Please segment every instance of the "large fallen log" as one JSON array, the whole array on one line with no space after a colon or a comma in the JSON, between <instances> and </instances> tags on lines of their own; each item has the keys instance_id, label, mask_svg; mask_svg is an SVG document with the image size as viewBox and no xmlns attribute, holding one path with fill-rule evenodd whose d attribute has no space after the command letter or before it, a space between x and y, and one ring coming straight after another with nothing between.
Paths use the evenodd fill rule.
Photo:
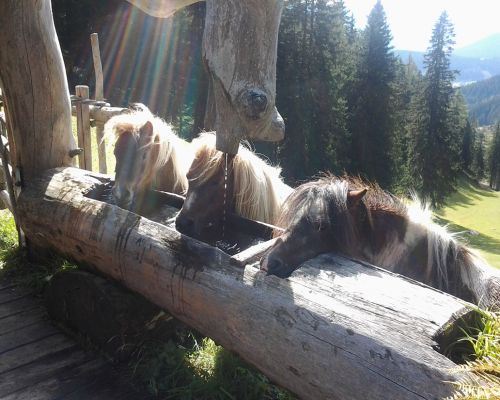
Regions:
<instances>
[{"instance_id":1,"label":"large fallen log","mask_svg":"<svg viewBox=\"0 0 500 400\"><path fill-rule=\"evenodd\" d=\"M49 170L28 183L20 195L18 205L23 229L39 246L49 246L61 254L88 265L117 280L173 314L188 325L213 338L228 349L233 350L277 382L305 399L439 399L451 394L454 389L450 382L462 376L454 370L455 364L436 350L436 335L469 310L458 299L405 278L334 255L323 255L308 262L289 279L282 280L273 276L266 276L254 265L239 267L222 251L182 235L175 230L119 208L84 196L107 180L106 176L71 168Z\"/></svg>"}]
</instances>

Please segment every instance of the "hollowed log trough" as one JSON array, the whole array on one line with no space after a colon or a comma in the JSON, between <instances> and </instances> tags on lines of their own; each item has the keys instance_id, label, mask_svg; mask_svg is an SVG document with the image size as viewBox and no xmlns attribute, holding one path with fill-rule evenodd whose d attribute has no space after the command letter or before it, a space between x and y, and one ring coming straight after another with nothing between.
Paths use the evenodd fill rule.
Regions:
<instances>
[{"instance_id":1,"label":"hollowed log trough","mask_svg":"<svg viewBox=\"0 0 500 400\"><path fill-rule=\"evenodd\" d=\"M86 196L110 180L107 176L72 168L62 168L47 171L24 186L18 202L20 220L27 237L37 245L51 248L62 255L91 266L172 313L181 320L239 355L265 373L269 378L305 399L438 399L449 395L455 390L451 383L463 375L453 370L457 366L437 350L446 343L446 334L469 310L463 301L400 276L332 254L322 255L307 262L287 280L266 275L259 271L256 256L268 243L231 256L216 248L180 234L174 229L114 206Z\"/></svg>"}]
</instances>

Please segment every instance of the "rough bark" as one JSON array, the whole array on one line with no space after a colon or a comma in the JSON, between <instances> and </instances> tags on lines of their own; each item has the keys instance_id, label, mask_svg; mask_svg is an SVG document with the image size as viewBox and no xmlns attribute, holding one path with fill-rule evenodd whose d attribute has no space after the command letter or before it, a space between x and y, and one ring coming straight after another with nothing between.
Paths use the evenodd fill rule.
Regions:
<instances>
[{"instance_id":1,"label":"rough bark","mask_svg":"<svg viewBox=\"0 0 500 400\"><path fill-rule=\"evenodd\" d=\"M434 349L434 336L450 321L466 312L463 302L451 296L371 266L364 265L333 255L320 256L308 262L289 279L282 280L272 276L266 277L253 264L238 268L232 265L231 258L221 251L182 235L174 230L121 209L83 196L107 179L97 174L71 168L47 171L44 175L28 184L19 198L19 211L24 228L39 245L51 247L63 255L94 267L167 310L184 322L239 354L275 381L306 399L434 399L449 396L453 389L450 383L459 376L451 370L455 364Z\"/></svg>"},{"instance_id":2,"label":"rough bark","mask_svg":"<svg viewBox=\"0 0 500 400\"><path fill-rule=\"evenodd\" d=\"M232 154L236 153L240 139L247 138L256 140L275 141L284 139L284 123L275 106L277 42L279 26L283 4L283 0L254 0L242 2L238 0L208 0L205 27L203 53L210 73L215 96L217 144L218 149Z\"/></svg>"},{"instance_id":3,"label":"rough bark","mask_svg":"<svg viewBox=\"0 0 500 400\"><path fill-rule=\"evenodd\" d=\"M16 151L16 158L12 160L13 164L22 168L24 178L28 179L46 169L72 164L67 152L76 147L71 132L71 112L68 87L62 56L54 26L50 1L27 0L20 2L16 0L2 0L0 4L0 24L2 31L0 38L0 79L3 85L4 95L8 103L7 116Z\"/></svg>"}]
</instances>

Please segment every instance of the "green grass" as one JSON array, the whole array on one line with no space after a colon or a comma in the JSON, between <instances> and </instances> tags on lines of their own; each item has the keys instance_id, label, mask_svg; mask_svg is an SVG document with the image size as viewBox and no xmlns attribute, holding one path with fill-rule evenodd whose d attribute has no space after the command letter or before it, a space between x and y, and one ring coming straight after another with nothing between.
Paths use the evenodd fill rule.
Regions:
<instances>
[{"instance_id":1,"label":"green grass","mask_svg":"<svg viewBox=\"0 0 500 400\"><path fill-rule=\"evenodd\" d=\"M476 248L491 265L500 269L500 192L496 192L486 188L481 187L464 177L460 182L457 192L451 195L444 206L436 212L438 222L449 225L450 230L457 232L461 232L461 238L471 247Z\"/></svg>"},{"instance_id":2,"label":"green grass","mask_svg":"<svg viewBox=\"0 0 500 400\"><path fill-rule=\"evenodd\" d=\"M455 394L448 399L453 400L491 400L500 398L500 312L495 312L487 311L476 308L476 322L462 329L463 337L457 340L454 345L458 347L469 349L469 353L465 360L465 363L456 369L459 372L463 371L470 373L464 376L460 381L454 383L457 389Z\"/></svg>"},{"instance_id":3,"label":"green grass","mask_svg":"<svg viewBox=\"0 0 500 400\"><path fill-rule=\"evenodd\" d=\"M212 339L205 338L198 339L192 333L182 343L171 341L165 343L149 344L142 349L140 356L133 366L134 375L156 396L167 399L228 400L234 399L243 400L283 400L294 399L289 393L271 384L266 377L243 362L239 357L217 345Z\"/></svg>"}]
</instances>

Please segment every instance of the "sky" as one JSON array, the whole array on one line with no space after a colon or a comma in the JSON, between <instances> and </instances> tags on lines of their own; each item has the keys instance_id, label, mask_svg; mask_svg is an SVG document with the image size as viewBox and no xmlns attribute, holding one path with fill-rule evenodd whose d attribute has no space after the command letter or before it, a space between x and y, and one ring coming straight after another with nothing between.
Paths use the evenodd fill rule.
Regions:
<instances>
[{"instance_id":1,"label":"sky","mask_svg":"<svg viewBox=\"0 0 500 400\"><path fill-rule=\"evenodd\" d=\"M393 38L393 45L395 49L419 51L425 51L428 46L432 33L433 28L443 10L446 10L455 29L455 40L457 49L475 42L490 35L500 32L500 0L381 0L384 8ZM377 0L343 0L346 6L354 15L358 28L365 28L367 17Z\"/></svg>"}]
</instances>

